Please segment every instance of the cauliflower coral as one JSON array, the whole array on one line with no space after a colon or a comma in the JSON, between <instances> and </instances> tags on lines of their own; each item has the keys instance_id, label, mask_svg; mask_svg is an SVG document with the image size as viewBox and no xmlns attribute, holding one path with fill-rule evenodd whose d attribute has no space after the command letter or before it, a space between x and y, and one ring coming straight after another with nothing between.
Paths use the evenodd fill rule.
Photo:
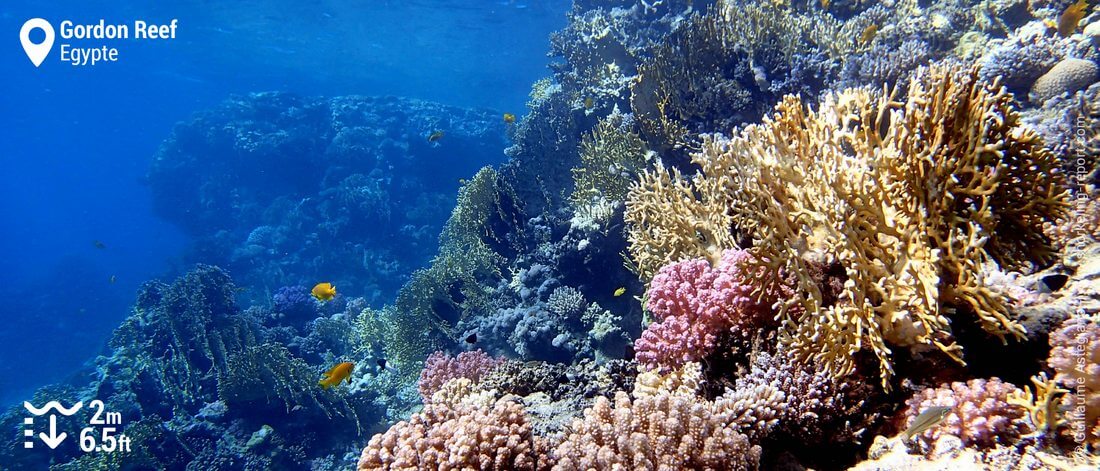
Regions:
<instances>
[{"instance_id":1,"label":"cauliflower coral","mask_svg":"<svg viewBox=\"0 0 1100 471\"><path fill-rule=\"evenodd\" d=\"M770 311L767 305L756 300L751 278L743 269L751 257L745 250L726 250L714 267L705 259L693 259L671 264L662 268L653 279L647 294L646 307L658 321L649 326L635 343L636 357L639 363L649 368L674 369L688 362L700 360L714 349L722 335L731 334L748 338L756 327L770 318Z\"/></svg>"}]
</instances>

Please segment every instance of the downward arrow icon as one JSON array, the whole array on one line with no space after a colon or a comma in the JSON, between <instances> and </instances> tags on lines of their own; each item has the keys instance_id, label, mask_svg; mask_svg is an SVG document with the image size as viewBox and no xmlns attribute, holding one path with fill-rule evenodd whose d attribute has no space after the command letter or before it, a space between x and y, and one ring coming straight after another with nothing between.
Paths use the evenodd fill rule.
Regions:
<instances>
[{"instance_id":1,"label":"downward arrow icon","mask_svg":"<svg viewBox=\"0 0 1100 471\"><path fill-rule=\"evenodd\" d=\"M48 435L44 432L39 433L39 436L44 443L52 449L54 449L61 444L62 441L67 437L67 433L63 432L59 435L55 432L57 432L56 415L50 415L50 434Z\"/></svg>"}]
</instances>

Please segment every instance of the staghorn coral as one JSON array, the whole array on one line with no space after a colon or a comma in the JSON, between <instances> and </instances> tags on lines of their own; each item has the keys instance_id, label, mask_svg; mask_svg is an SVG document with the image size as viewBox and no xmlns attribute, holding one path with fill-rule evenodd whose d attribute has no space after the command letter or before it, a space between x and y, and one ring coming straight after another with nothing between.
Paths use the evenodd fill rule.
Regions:
<instances>
[{"instance_id":1,"label":"staghorn coral","mask_svg":"<svg viewBox=\"0 0 1100 471\"><path fill-rule=\"evenodd\" d=\"M663 394L641 397L632 401L626 392L618 392L612 402L602 397L598 398L593 406L585 411L584 420L575 420L564 441L556 447L554 455L557 460L553 469L560 471L594 469L718 469L741 470L755 469L758 464L761 450L733 428L726 426L725 417L709 404L689 395Z\"/></svg>"},{"instance_id":2,"label":"staghorn coral","mask_svg":"<svg viewBox=\"0 0 1100 471\"><path fill-rule=\"evenodd\" d=\"M418 388L422 398L426 403L430 401L434 393L450 380L458 378L466 378L477 382L506 360L502 358L494 358L479 349L468 352L463 352L454 357L449 356L442 351L438 351L430 355L426 360L418 382Z\"/></svg>"},{"instance_id":3,"label":"staghorn coral","mask_svg":"<svg viewBox=\"0 0 1100 471\"><path fill-rule=\"evenodd\" d=\"M413 415L408 421L399 422L383 433L375 435L364 449L358 463L358 470L476 469L485 470L531 470L540 468L540 451L544 448L532 434L522 406L509 399L493 401L463 400L452 406L447 404L427 404L423 411Z\"/></svg>"},{"instance_id":4,"label":"staghorn coral","mask_svg":"<svg viewBox=\"0 0 1100 471\"><path fill-rule=\"evenodd\" d=\"M1023 392L1013 385L995 378L991 379L975 379L965 382L955 382L935 388L928 388L918 393L907 401L905 427L911 426L918 415L929 407L944 406L953 408L940 425L933 427L914 437L923 451L930 452L941 437L949 435L956 437L962 441L963 446L987 449L999 444L1007 444L1032 431L1025 418L1026 412L1024 408L1010 403L1009 398L1019 396Z\"/></svg>"},{"instance_id":5,"label":"staghorn coral","mask_svg":"<svg viewBox=\"0 0 1100 471\"><path fill-rule=\"evenodd\" d=\"M781 339L802 362L815 361L836 377L854 372L854 353L867 347L879 358L881 382L887 389L893 371L888 343L901 346L933 345L961 362L941 305L947 302L975 316L983 329L1001 338L1023 336L1023 329L1008 317L1002 296L983 286L980 267L989 259L1007 268L1022 268L1031 263L1050 263L1052 248L1041 227L1066 213L1064 182L1056 161L1036 134L1020 126L1009 95L1000 87L977 80L977 70L946 64L923 70L912 80L906 102L853 89L825 98L817 112L807 109L798 98L787 97L763 124L748 126L732 139L709 137L693 160L703 170L689 181L661 169L645 175L628 200L632 257L648 264L699 250L697 223L685 218L646 218L647 214L706 204L719 221L728 218L730 226L709 225L706 236L739 231L752 241L752 256L764 276L757 284L765 292L783 292L776 287L793 279L797 288L779 304L784 334ZM822 264L843 266L846 278L841 291L827 305L812 266ZM672 249L649 234L675 234ZM712 248L734 248L731 237L705 239L731 245ZM671 227L653 225L671 219Z\"/></svg>"},{"instance_id":6,"label":"staghorn coral","mask_svg":"<svg viewBox=\"0 0 1100 471\"><path fill-rule=\"evenodd\" d=\"M1051 333L1049 340L1051 348L1048 364L1055 372L1053 381L1069 390L1064 400L1069 412L1068 417L1073 427L1074 438L1079 442L1087 441L1092 442L1100 441L1100 436L1093 430L1088 430L1088 424L1096 424L1100 417L1100 321L1093 318L1074 317L1065 321L1058 329Z\"/></svg>"},{"instance_id":7,"label":"staghorn coral","mask_svg":"<svg viewBox=\"0 0 1100 471\"><path fill-rule=\"evenodd\" d=\"M700 360L712 351L724 335L731 335L743 341L748 341L758 328L766 325L771 315L768 300L759 300L754 297L757 291L747 269L752 257L745 251L727 249L713 267L707 260L693 259L671 264L661 269L651 282L647 297L646 307L657 318L635 343L635 352L639 363L649 368L675 368L687 362Z\"/></svg>"}]
</instances>

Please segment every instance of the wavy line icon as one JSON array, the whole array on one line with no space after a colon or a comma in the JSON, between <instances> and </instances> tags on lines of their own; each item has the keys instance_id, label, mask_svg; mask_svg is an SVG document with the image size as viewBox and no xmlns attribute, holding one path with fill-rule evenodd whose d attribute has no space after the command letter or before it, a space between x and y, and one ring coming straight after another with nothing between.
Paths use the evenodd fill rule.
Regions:
<instances>
[{"instance_id":1,"label":"wavy line icon","mask_svg":"<svg viewBox=\"0 0 1100 471\"><path fill-rule=\"evenodd\" d=\"M52 409L56 409L61 414L65 416L70 416L76 413L82 406L82 402L78 402L68 409L64 408L57 400L53 401L49 401L46 405L41 408L37 408L27 401L24 402L24 407L32 414L36 416L40 416L47 413Z\"/></svg>"}]
</instances>

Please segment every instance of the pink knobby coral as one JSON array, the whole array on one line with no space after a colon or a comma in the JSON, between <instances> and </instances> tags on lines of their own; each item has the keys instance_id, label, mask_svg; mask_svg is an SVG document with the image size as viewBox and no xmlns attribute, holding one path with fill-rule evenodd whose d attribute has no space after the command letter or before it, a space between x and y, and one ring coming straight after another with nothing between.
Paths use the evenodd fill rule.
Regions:
<instances>
[{"instance_id":1,"label":"pink knobby coral","mask_svg":"<svg viewBox=\"0 0 1100 471\"><path fill-rule=\"evenodd\" d=\"M358 470L419 470L423 469L532 470L540 468L540 457L548 448L533 436L522 406L509 400L501 400L489 404L477 401L461 401L453 405L443 404L427 404L421 412L413 415L408 421L399 422L383 433L374 436L362 453L358 465Z\"/></svg>"},{"instance_id":2,"label":"pink knobby coral","mask_svg":"<svg viewBox=\"0 0 1100 471\"><path fill-rule=\"evenodd\" d=\"M740 470L757 469L761 448L750 443L747 437L728 425L728 417L711 404L692 395L663 393L640 397L632 401L627 393L619 391L613 403L603 397L598 398L593 406L585 411L584 420L575 420L568 435L555 451L555 471L599 469L715 469Z\"/></svg>"},{"instance_id":3,"label":"pink knobby coral","mask_svg":"<svg viewBox=\"0 0 1100 471\"><path fill-rule=\"evenodd\" d=\"M743 250L726 250L714 268L707 260L694 259L673 263L662 267L652 281L648 293L646 308L653 313L657 321L650 325L635 343L636 359L648 368L674 369L687 362L700 360L714 349L722 335L729 333L746 337L765 319L770 319L769 302L756 302L756 295L751 276L743 271L745 264L751 260L749 253Z\"/></svg>"},{"instance_id":4,"label":"pink knobby coral","mask_svg":"<svg viewBox=\"0 0 1100 471\"><path fill-rule=\"evenodd\" d=\"M433 394L439 390L448 380L459 378L467 378L472 381L477 382L496 367L504 362L505 358L494 358L480 349L472 351L460 353L456 357L452 357L441 351L431 354L426 360L418 382L418 388L422 398L425 403L429 402Z\"/></svg>"},{"instance_id":5,"label":"pink knobby coral","mask_svg":"<svg viewBox=\"0 0 1100 471\"><path fill-rule=\"evenodd\" d=\"M1067 320L1056 330L1051 333L1049 340L1051 348L1047 364L1055 371L1054 380L1074 393L1064 395L1068 411L1074 411L1071 417L1075 439L1093 441L1100 440L1100 364L1100 323L1085 318L1075 317ZM1089 430L1089 424L1096 424L1097 430Z\"/></svg>"},{"instance_id":6,"label":"pink knobby coral","mask_svg":"<svg viewBox=\"0 0 1100 471\"><path fill-rule=\"evenodd\" d=\"M991 448L995 445L1012 443L1023 435L1032 432L1024 417L1026 413L1024 408L1007 402L1008 394L1019 394L1022 390L1011 384L995 378L944 384L938 388L928 388L915 395L907 403L905 427L911 426L920 413L933 406L946 406L952 409L943 422L914 437L925 451L930 451L941 437L949 435L958 437L965 447Z\"/></svg>"}]
</instances>

